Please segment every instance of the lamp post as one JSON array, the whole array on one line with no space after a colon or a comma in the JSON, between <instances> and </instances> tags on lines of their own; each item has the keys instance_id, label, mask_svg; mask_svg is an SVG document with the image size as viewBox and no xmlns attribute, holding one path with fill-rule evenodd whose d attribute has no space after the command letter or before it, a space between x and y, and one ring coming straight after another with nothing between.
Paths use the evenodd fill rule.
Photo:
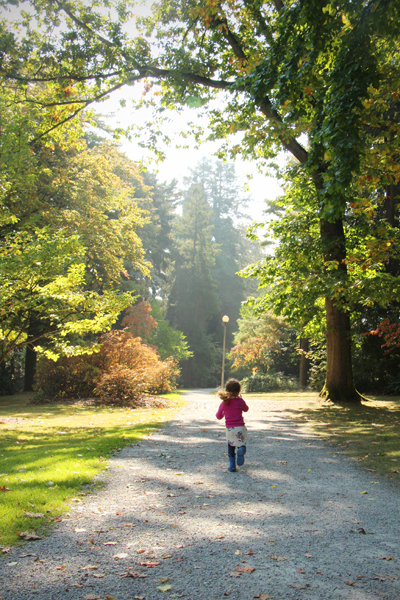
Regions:
<instances>
[{"instance_id":1,"label":"lamp post","mask_svg":"<svg viewBox=\"0 0 400 600\"><path fill-rule=\"evenodd\" d=\"M229 321L229 317L225 315L225 316L222 317L223 327L224 325L223 344L223 349L222 364L221 383L221 387L223 390L224 386L224 376L225 358L225 354L226 334L226 325Z\"/></svg>"}]
</instances>

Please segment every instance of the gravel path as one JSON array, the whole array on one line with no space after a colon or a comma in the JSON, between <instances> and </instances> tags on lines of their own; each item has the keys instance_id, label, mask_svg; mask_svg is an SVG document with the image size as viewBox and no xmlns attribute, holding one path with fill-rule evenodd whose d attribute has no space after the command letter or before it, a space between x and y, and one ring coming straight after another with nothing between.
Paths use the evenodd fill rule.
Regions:
<instances>
[{"instance_id":1,"label":"gravel path","mask_svg":"<svg viewBox=\"0 0 400 600\"><path fill-rule=\"evenodd\" d=\"M219 402L205 390L186 394L190 404L170 424L116 455L104 477L106 489L72 504L71 510L48 538L15 549L0 562L0 599L9 600L110 600L182 598L186 600L250 600L254 598L284 600L400 600L399 501L397 490L386 479L361 471L337 449L329 446L305 428L283 417L274 405L252 400L245 420L249 431L246 464L236 473L226 472L228 463L223 423L213 418Z\"/></svg>"}]
</instances>

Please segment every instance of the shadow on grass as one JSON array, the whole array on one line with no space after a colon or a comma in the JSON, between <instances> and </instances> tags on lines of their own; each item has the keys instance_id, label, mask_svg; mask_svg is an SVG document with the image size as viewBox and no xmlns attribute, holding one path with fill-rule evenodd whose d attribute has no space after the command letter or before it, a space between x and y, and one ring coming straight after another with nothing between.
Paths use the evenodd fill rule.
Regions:
<instances>
[{"instance_id":1,"label":"shadow on grass","mask_svg":"<svg viewBox=\"0 0 400 600\"><path fill-rule=\"evenodd\" d=\"M400 459L400 439L399 434L400 412L400 399L396 397L376 397L365 403L357 405L341 404L331 404L320 402L317 406L300 408L287 408L284 412L288 417L307 422L320 435L331 437L334 442L340 444L346 448L349 455L356 459L365 468L385 474L395 481L399 483Z\"/></svg>"}]
</instances>

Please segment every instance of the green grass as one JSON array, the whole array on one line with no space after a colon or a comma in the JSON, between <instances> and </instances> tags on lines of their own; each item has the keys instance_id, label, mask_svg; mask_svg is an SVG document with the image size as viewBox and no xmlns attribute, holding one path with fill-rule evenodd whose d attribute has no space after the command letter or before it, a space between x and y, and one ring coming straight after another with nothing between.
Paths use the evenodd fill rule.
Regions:
<instances>
[{"instance_id":1,"label":"green grass","mask_svg":"<svg viewBox=\"0 0 400 600\"><path fill-rule=\"evenodd\" d=\"M0 547L5 547L21 539L18 534L25 531L34 531L39 535L45 535L52 521L68 509L68 502L83 491L83 486L93 484L93 478L107 466L107 456L117 449L140 440L143 436L169 420L183 402L179 392L165 395L171 402L168 408L152 408L140 409L101 407L87 407L77 404L65 405L61 404L29 405L32 396L26 394L0 397ZM23 517L24 511L44 514L44 518ZM3 491L5 487L13 491Z\"/></svg>"},{"instance_id":2,"label":"green grass","mask_svg":"<svg viewBox=\"0 0 400 600\"><path fill-rule=\"evenodd\" d=\"M318 435L341 447L349 457L353 458L361 467L387 476L400 484L400 397L371 397L360 405L334 405L318 399L316 393L299 392L293 393L252 394L245 394L246 398L263 398L270 399L272 407L282 411L284 415L302 422Z\"/></svg>"}]
</instances>

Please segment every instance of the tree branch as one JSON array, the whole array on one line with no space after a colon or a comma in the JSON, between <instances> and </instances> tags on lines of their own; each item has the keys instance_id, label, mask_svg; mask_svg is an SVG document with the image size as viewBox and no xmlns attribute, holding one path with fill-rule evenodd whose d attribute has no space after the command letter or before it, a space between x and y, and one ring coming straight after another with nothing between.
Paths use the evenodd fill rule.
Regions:
<instances>
[{"instance_id":1,"label":"tree branch","mask_svg":"<svg viewBox=\"0 0 400 600\"><path fill-rule=\"evenodd\" d=\"M81 100L82 106L79 108L66 118L56 124L30 141L29 144L33 144L42 138L50 133L55 129L63 125L71 120L77 116L83 109L92 104L100 100L114 91L122 87L131 81L136 79L140 79L140 77L136 77L125 81L119 84L90 100Z\"/></svg>"},{"instance_id":2,"label":"tree branch","mask_svg":"<svg viewBox=\"0 0 400 600\"><path fill-rule=\"evenodd\" d=\"M228 42L236 56L238 58L247 62L247 58L239 42L233 32L229 28L227 18L214 18L213 23L216 27L221 26L221 31L223 35Z\"/></svg>"},{"instance_id":3,"label":"tree branch","mask_svg":"<svg viewBox=\"0 0 400 600\"><path fill-rule=\"evenodd\" d=\"M303 164L307 162L308 158L308 153L295 138L293 138L287 142L281 136L280 140L282 144L299 162ZM275 109L273 109L272 105L269 99L266 97L259 103L259 107L261 111L267 119L282 124L282 120L280 116Z\"/></svg>"},{"instance_id":4,"label":"tree branch","mask_svg":"<svg viewBox=\"0 0 400 600\"><path fill-rule=\"evenodd\" d=\"M258 30L263 34L266 39L268 43L272 43L273 40L271 32L258 6L254 5L254 0L245 0L246 5L253 14L257 22L258 26Z\"/></svg>"},{"instance_id":5,"label":"tree branch","mask_svg":"<svg viewBox=\"0 0 400 600\"><path fill-rule=\"evenodd\" d=\"M273 0L275 7L278 12L280 11L284 8L284 4L283 3L281 0Z\"/></svg>"},{"instance_id":6,"label":"tree branch","mask_svg":"<svg viewBox=\"0 0 400 600\"><path fill-rule=\"evenodd\" d=\"M96 37L104 44L111 48L115 48L115 44L103 37L95 31L73 14L71 10L66 6L65 2L59 0L55 0L55 1L59 8L65 12L69 16L73 22L81 28L87 31L92 36Z\"/></svg>"}]
</instances>

